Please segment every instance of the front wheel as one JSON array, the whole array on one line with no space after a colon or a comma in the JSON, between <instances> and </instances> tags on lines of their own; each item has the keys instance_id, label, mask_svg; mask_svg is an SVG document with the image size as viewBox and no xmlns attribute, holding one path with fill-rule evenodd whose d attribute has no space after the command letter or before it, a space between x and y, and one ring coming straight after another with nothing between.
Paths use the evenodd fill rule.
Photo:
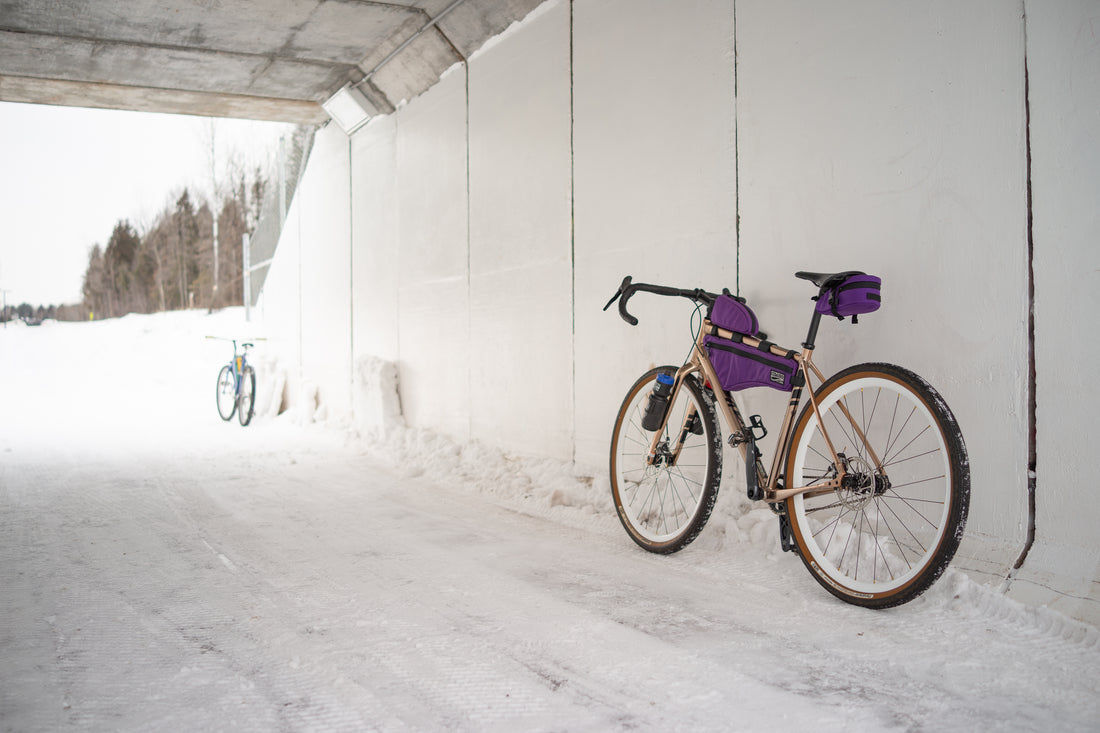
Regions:
<instances>
[{"instance_id":1,"label":"front wheel","mask_svg":"<svg viewBox=\"0 0 1100 733\"><path fill-rule=\"evenodd\" d=\"M643 428L641 422L658 373L674 374L677 368L666 366L648 371L631 387L622 404L614 426L610 457L610 472L613 498L620 521L631 538L649 552L666 554L682 549L696 538L710 516L717 497L722 465L722 446L712 392L703 387L694 374L686 377L673 403L669 406L667 424L662 433L654 461L646 461L654 433Z\"/></svg>"},{"instance_id":2,"label":"front wheel","mask_svg":"<svg viewBox=\"0 0 1100 733\"><path fill-rule=\"evenodd\" d=\"M236 382L231 365L224 365L218 375L216 393L217 407L219 415L223 420L227 421L231 419L236 409L237 402L236 393Z\"/></svg>"},{"instance_id":3,"label":"front wheel","mask_svg":"<svg viewBox=\"0 0 1100 733\"><path fill-rule=\"evenodd\" d=\"M927 382L908 370L888 364L863 364L846 369L827 380L816 392L824 433L810 405L805 406L796 424L787 463L787 487L813 486L846 474L839 487L795 496L786 502L793 538L805 565L822 586L841 599L857 605L878 608L900 605L920 595L941 575L957 549L967 517L970 489L968 459L961 432L947 404ZM825 433L832 442L836 458L826 443Z\"/></svg>"},{"instance_id":4,"label":"front wheel","mask_svg":"<svg viewBox=\"0 0 1100 733\"><path fill-rule=\"evenodd\" d=\"M238 406L238 413L239 421L242 426L247 426L250 422L254 414L255 390L255 373L251 366L245 366L241 373L241 385Z\"/></svg>"}]
</instances>

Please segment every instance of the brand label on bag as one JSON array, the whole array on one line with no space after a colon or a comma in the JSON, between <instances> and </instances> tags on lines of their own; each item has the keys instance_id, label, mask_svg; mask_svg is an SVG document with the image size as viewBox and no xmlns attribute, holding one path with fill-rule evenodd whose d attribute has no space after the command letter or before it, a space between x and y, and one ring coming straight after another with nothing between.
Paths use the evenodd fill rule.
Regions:
<instances>
[{"instance_id":1,"label":"brand label on bag","mask_svg":"<svg viewBox=\"0 0 1100 733\"><path fill-rule=\"evenodd\" d=\"M770 380L774 383L782 385L785 384L786 376L784 373L776 370L771 370L770 375Z\"/></svg>"}]
</instances>

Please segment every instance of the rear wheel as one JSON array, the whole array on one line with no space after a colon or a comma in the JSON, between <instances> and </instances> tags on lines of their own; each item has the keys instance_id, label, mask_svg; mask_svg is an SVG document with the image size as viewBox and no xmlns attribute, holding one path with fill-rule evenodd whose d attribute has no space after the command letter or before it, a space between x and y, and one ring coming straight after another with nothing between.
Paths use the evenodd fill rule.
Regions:
<instances>
[{"instance_id":1,"label":"rear wheel","mask_svg":"<svg viewBox=\"0 0 1100 733\"><path fill-rule=\"evenodd\" d=\"M239 422L243 426L247 426L250 422L254 413L255 389L255 375L251 366L245 366L241 374L241 385L238 406L237 405Z\"/></svg>"},{"instance_id":2,"label":"rear wheel","mask_svg":"<svg viewBox=\"0 0 1100 733\"><path fill-rule=\"evenodd\" d=\"M226 421L230 420L235 412L237 403L235 379L231 365L224 365L218 375L216 397L219 416Z\"/></svg>"},{"instance_id":3,"label":"rear wheel","mask_svg":"<svg viewBox=\"0 0 1100 733\"><path fill-rule=\"evenodd\" d=\"M703 387L694 374L687 377L669 409L667 424L662 433L655 462L646 462L654 432L644 430L641 422L658 373L674 374L677 368L669 366L650 370L632 386L622 404L615 423L611 444L610 469L613 498L620 521L632 539L646 550L657 553L673 553L693 541L708 520L717 497L722 463L722 446L712 393ZM677 453L682 433L684 442Z\"/></svg>"},{"instance_id":4,"label":"rear wheel","mask_svg":"<svg viewBox=\"0 0 1100 733\"><path fill-rule=\"evenodd\" d=\"M943 572L956 551L966 521L970 492L968 459L960 429L945 402L929 384L910 371L889 364L866 364L848 368L826 381L817 391L819 411L839 460L834 459L810 404L805 407L796 424L787 464L787 487L811 486L836 478L842 466L847 474L841 486L817 493L795 495L786 504L793 536L803 562L820 584L842 600L862 606L883 608L907 602L924 592Z\"/></svg>"}]
</instances>

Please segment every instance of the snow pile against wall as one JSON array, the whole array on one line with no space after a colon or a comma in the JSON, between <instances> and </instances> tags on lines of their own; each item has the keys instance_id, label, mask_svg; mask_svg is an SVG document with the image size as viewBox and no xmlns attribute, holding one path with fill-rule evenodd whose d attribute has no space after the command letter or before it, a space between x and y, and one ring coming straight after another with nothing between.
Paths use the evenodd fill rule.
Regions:
<instances>
[{"instance_id":1,"label":"snow pile against wall","mask_svg":"<svg viewBox=\"0 0 1100 733\"><path fill-rule=\"evenodd\" d=\"M398 390L398 370L395 364L376 357L364 356L356 360L356 379L354 393L354 412L356 424L363 429L389 433L405 426Z\"/></svg>"},{"instance_id":2,"label":"snow pile against wall","mask_svg":"<svg viewBox=\"0 0 1100 733\"><path fill-rule=\"evenodd\" d=\"M332 126L321 130L261 299L265 322L288 351L286 401L291 409L308 381L332 419L358 421L359 360L376 357L396 364L404 422L449 441L573 463L584 476L602 474L613 418L627 386L650 365L679 363L691 348L690 303L641 296L630 303L641 324L632 329L601 308L623 277L682 287L729 288L747 296L772 340L797 348L805 332L813 289L792 277L793 271L863 269L884 278L884 308L856 325L825 322L815 359L827 374L862 360L896 361L922 374L945 396L964 430L974 474L970 522L956 565L997 587L1022 556L1011 591L1085 619L1100 622L1100 544L1090 529L1099 519L1080 468L1097 389L1084 373L1065 379L1063 348L1080 340L1082 319L1096 310L1096 212L1095 118L1100 89L1081 80L1100 77L1100 59L1088 31L1092 5L928 2L918 8L872 2L828 3L709 0L684 5L654 0L550 1L393 115L377 118L348 139ZM782 394L741 394L746 413L779 416ZM1027 472L1037 454L1034 495Z\"/></svg>"},{"instance_id":3,"label":"snow pile against wall","mask_svg":"<svg viewBox=\"0 0 1100 733\"><path fill-rule=\"evenodd\" d=\"M468 490L515 502L516 508L553 512L555 519L575 525L599 522L618 527L608 478L603 471L594 473L572 462L548 457L534 457L515 454L477 440L458 441L430 429L408 427L401 412L397 365L374 357L362 357L357 363L355 390L356 420L351 433L358 435L358 441L372 457L408 478L425 475L463 486ZM723 485L728 494L716 509L697 545L712 552L728 550L747 543L759 549L763 558L775 559L779 552L778 524L772 510L748 501L742 490L741 468L731 461L724 468ZM275 376L286 372L277 356L266 365ZM312 423L296 413L286 417L300 424Z\"/></svg>"}]
</instances>

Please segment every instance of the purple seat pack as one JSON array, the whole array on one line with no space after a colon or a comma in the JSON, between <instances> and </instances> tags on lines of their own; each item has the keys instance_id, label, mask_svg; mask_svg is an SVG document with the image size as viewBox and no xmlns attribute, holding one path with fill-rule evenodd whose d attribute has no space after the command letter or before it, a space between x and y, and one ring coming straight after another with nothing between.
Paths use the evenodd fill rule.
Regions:
<instances>
[{"instance_id":1,"label":"purple seat pack","mask_svg":"<svg viewBox=\"0 0 1100 733\"><path fill-rule=\"evenodd\" d=\"M831 315L840 318L848 316L856 316L878 310L881 304L881 278L872 275L853 274L821 293L816 304L816 311L823 315Z\"/></svg>"}]
</instances>

